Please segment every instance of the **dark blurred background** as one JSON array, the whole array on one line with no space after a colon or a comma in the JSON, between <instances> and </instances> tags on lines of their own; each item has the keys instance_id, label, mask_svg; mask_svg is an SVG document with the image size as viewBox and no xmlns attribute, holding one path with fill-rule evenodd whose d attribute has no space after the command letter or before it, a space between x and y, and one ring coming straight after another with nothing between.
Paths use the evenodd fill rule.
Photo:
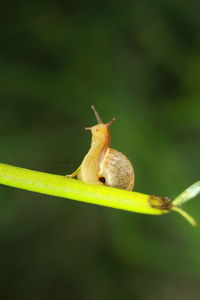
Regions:
<instances>
[{"instance_id":1,"label":"dark blurred background","mask_svg":"<svg viewBox=\"0 0 200 300\"><path fill-rule=\"evenodd\" d=\"M117 120L112 127L112 146L126 154L134 164L136 176L135 190L144 193L174 197L191 184L200 179L200 16L200 1L113 1L21 1L0 3L0 129L1 135L0 162L56 174L66 174L75 170L88 150L90 143L90 133L85 131L83 127L94 125L95 121L90 105L95 104L103 120L108 121L115 116ZM136 214L19 190L0 185L0 299L70 299L74 300L147 299L200 299L200 226L194 229L178 215L152 216ZM200 223L200 197L183 206Z\"/></svg>"}]
</instances>

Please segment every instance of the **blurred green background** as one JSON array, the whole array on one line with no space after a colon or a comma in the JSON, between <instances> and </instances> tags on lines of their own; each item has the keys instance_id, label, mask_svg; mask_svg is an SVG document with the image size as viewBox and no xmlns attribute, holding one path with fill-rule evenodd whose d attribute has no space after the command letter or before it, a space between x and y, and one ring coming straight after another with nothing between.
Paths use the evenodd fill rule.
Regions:
<instances>
[{"instance_id":1,"label":"blurred green background","mask_svg":"<svg viewBox=\"0 0 200 300\"><path fill-rule=\"evenodd\" d=\"M83 127L94 125L95 121L90 105L95 104L103 120L108 122L113 116L117 119L111 130L113 147L126 154L134 164L136 179L135 190L145 193L174 197L192 183L200 179L200 17L200 1L113 1L22 1L1 3L0 34L0 129L1 135L0 162L57 174L66 174L75 170L88 150L90 143L90 133L85 131ZM0 299L51 299L94 300L127 299L200 299L200 226L194 229L178 215L152 216L130 213L19 190L0 185ZM200 223L200 197L183 206Z\"/></svg>"}]
</instances>

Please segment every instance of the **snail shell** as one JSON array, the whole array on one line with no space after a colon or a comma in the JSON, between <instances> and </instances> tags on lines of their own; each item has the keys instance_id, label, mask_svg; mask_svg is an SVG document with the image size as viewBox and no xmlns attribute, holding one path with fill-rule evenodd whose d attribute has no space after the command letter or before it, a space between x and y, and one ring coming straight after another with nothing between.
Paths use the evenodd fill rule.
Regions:
<instances>
[{"instance_id":1,"label":"snail shell","mask_svg":"<svg viewBox=\"0 0 200 300\"><path fill-rule=\"evenodd\" d=\"M133 190L134 182L134 171L131 163L125 155L118 151L114 149L110 148L108 148L106 152L105 157L100 165L99 180L103 182L105 178L105 185L122 189L131 190Z\"/></svg>"}]
</instances>

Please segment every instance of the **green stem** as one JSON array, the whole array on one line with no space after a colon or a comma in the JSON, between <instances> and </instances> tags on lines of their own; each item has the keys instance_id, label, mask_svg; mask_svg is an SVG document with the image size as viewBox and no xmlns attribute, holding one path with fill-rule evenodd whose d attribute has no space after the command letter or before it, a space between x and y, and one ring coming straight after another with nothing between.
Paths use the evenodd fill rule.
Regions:
<instances>
[{"instance_id":1,"label":"green stem","mask_svg":"<svg viewBox=\"0 0 200 300\"><path fill-rule=\"evenodd\" d=\"M176 212L178 213L186 219L192 226L196 226L197 224L193 217L189 215L186 211L182 210L180 207L172 206L171 210Z\"/></svg>"},{"instance_id":2,"label":"green stem","mask_svg":"<svg viewBox=\"0 0 200 300\"><path fill-rule=\"evenodd\" d=\"M145 194L134 192L98 185L86 184L78 180L72 179L65 176L55 175L31 170L12 166L0 163L0 183L6 185L18 188L40 193L86 202L119 209L140 213L157 215L166 213L170 210L152 207L149 203L150 196Z\"/></svg>"},{"instance_id":3,"label":"green stem","mask_svg":"<svg viewBox=\"0 0 200 300\"><path fill-rule=\"evenodd\" d=\"M185 202L194 197L200 192L200 180L188 188L175 199L171 202L167 198L155 196L113 188L101 185L86 184L78 180L66 177L66 176L55 175L31 170L0 163L0 184L6 185L22 189L40 193L61 197L75 200L124 210L146 214L158 215L170 212L171 211L175 211L180 214L194 226L196 223L193 218L179 207Z\"/></svg>"},{"instance_id":4,"label":"green stem","mask_svg":"<svg viewBox=\"0 0 200 300\"><path fill-rule=\"evenodd\" d=\"M197 182L193 184L185 190L173 200L173 205L177 206L181 206L184 203L197 196L200 192L200 181Z\"/></svg>"}]
</instances>

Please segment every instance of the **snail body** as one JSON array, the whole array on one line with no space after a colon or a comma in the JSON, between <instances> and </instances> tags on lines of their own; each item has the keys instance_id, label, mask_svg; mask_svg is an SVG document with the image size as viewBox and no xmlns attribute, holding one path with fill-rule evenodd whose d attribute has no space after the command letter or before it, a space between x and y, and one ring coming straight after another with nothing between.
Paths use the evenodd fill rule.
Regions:
<instances>
[{"instance_id":1,"label":"snail body","mask_svg":"<svg viewBox=\"0 0 200 300\"><path fill-rule=\"evenodd\" d=\"M72 174L67 176L72 177L77 176L78 179L86 183L91 184L96 184L105 185L117 188L128 190L132 190L134 185L134 171L131 163L125 155L118 151L109 147L110 143L110 127L115 119L113 119L109 122L104 124L100 118L94 106L91 106L98 122L98 124L84 129L91 130L92 135L91 146L88 152L84 158L79 168Z\"/></svg>"}]
</instances>

